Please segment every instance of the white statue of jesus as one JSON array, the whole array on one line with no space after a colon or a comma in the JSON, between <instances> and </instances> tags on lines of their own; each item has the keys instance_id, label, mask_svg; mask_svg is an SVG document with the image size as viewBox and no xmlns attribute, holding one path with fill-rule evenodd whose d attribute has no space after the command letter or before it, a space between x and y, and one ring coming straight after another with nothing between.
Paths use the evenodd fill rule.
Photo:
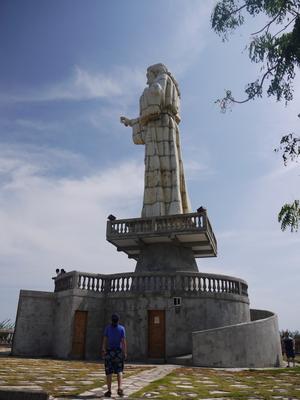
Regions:
<instances>
[{"instance_id":1,"label":"white statue of jesus","mask_svg":"<svg viewBox=\"0 0 300 400\"><path fill-rule=\"evenodd\" d=\"M179 214L192 212L185 184L178 125L180 121L179 111L180 103L180 91L176 81L164 64L158 63L147 68L147 85L140 99L140 116L134 120L121 116L120 121L126 126L131 126L133 131L133 143L145 145L145 183L142 217L147 217Z\"/></svg>"}]
</instances>

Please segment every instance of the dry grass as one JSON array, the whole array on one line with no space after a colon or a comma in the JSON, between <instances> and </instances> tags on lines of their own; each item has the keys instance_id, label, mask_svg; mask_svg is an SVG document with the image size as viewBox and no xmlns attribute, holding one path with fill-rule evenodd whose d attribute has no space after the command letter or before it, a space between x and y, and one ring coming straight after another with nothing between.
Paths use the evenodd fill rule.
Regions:
<instances>
[{"instance_id":1,"label":"dry grass","mask_svg":"<svg viewBox=\"0 0 300 400\"><path fill-rule=\"evenodd\" d=\"M0 386L29 386L36 385L40 387L48 393L54 396L72 395L76 395L94 388L103 386L105 383L105 374L102 362L67 361L48 359L38 359L7 357L0 357ZM127 365L124 372L124 377L134 375L148 368L147 367L137 366L131 366Z\"/></svg>"},{"instance_id":2,"label":"dry grass","mask_svg":"<svg viewBox=\"0 0 300 400\"><path fill-rule=\"evenodd\" d=\"M149 385L133 395L134 398L151 398L168 399L215 398L242 399L270 399L279 398L300 399L300 367L285 369L259 370L230 371L218 370L199 368L179 368L164 378Z\"/></svg>"},{"instance_id":3,"label":"dry grass","mask_svg":"<svg viewBox=\"0 0 300 400\"><path fill-rule=\"evenodd\" d=\"M190 367L177 369L167 376L149 385L133 395L132 398L148 397L146 398L173 399L181 400L186 399L217 398L240 399L270 399L281 398L300 399L300 367L268 370L257 370L229 371ZM105 376L103 364L99 362L67 361L48 359L38 359L7 357L1 356L0 361L0 386L22 386L37 385L55 397L77 395L91 389L103 386L105 382ZM124 378L134 375L152 367L126 365Z\"/></svg>"}]
</instances>

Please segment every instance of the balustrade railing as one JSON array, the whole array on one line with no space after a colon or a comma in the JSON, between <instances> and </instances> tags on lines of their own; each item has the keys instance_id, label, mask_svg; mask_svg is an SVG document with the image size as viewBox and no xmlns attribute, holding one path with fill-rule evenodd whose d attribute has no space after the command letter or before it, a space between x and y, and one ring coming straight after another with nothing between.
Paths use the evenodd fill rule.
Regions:
<instances>
[{"instance_id":1,"label":"balustrade railing","mask_svg":"<svg viewBox=\"0 0 300 400\"><path fill-rule=\"evenodd\" d=\"M181 291L195 293L222 293L237 294L243 296L248 296L248 287L245 281L237 278L221 275L202 273L185 272L169 273L128 273L108 275L85 273L74 271L58 276L55 280L55 292L76 288L93 292L104 293L135 292L154 291Z\"/></svg>"},{"instance_id":2,"label":"balustrade railing","mask_svg":"<svg viewBox=\"0 0 300 400\"><path fill-rule=\"evenodd\" d=\"M0 332L0 345L5 346L11 346L12 344L13 339L14 331L13 329L2 329L1 327Z\"/></svg>"},{"instance_id":3,"label":"balustrade railing","mask_svg":"<svg viewBox=\"0 0 300 400\"><path fill-rule=\"evenodd\" d=\"M195 257L215 256L217 252L217 242L209 220L206 211L202 211L194 213L160 216L156 216L144 218L124 219L108 219L106 234L107 240L117 247L119 251L123 251L133 258L137 259L142 246L146 243L159 243L164 242L166 237L168 241L175 241L193 249ZM184 240L187 236L189 240ZM204 245L204 250L200 248ZM146 241L151 238L150 242Z\"/></svg>"},{"instance_id":4,"label":"balustrade railing","mask_svg":"<svg viewBox=\"0 0 300 400\"><path fill-rule=\"evenodd\" d=\"M172 216L164 216L148 218L142 218L108 221L108 230L107 228L108 235L126 235L144 233L158 233L171 232L183 230L203 230L206 226L208 219L205 212L201 213L180 214ZM210 224L209 224L208 228L212 231Z\"/></svg>"}]
</instances>

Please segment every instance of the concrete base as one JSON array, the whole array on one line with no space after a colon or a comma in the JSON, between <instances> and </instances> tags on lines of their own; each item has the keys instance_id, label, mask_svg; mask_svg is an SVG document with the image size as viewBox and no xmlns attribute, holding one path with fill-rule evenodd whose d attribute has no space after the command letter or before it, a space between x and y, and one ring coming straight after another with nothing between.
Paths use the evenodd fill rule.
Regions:
<instances>
[{"instance_id":1,"label":"concrete base","mask_svg":"<svg viewBox=\"0 0 300 400\"><path fill-rule=\"evenodd\" d=\"M12 354L18 356L51 356L68 359L74 357L73 343L80 339L84 344L79 356L90 360L99 358L103 332L106 325L110 323L111 314L117 311L120 315L120 322L126 326L128 349L128 360L145 361L154 354L149 351L149 337L159 338L162 350L155 356L161 356L163 361L175 358L185 363L190 361L190 357L181 357L192 353L194 365L213 367L272 367L281 365L281 349L276 315L270 312L254 310L250 313L246 282L237 278L221 275L180 272L166 274L156 273L133 273L109 275L107 277L73 271L57 278L56 287L57 291L53 293L21 290L20 295ZM153 328L149 322L156 311L160 314L163 328L154 337ZM78 337L75 323L78 312L86 314L86 322ZM144 259L155 259L149 247ZM176 258L176 248L174 249L171 257ZM164 255L160 253L162 261Z\"/></svg>"},{"instance_id":2,"label":"concrete base","mask_svg":"<svg viewBox=\"0 0 300 400\"><path fill-rule=\"evenodd\" d=\"M198 267L191 248L186 248L181 245L170 244L166 243L155 243L157 244L145 245L141 251L136 267L135 272L139 273L146 272L158 272L162 271L166 272L176 272L180 271L191 272L198 272Z\"/></svg>"},{"instance_id":3,"label":"concrete base","mask_svg":"<svg viewBox=\"0 0 300 400\"><path fill-rule=\"evenodd\" d=\"M29 291L21 291L12 354L16 356L51 356L68 359L72 356L72 349L75 315L76 311L84 311L88 313L84 357L88 359L97 359L100 355L100 346L105 326L110 323L111 313L116 312L120 314L121 323L125 325L127 336L129 360L148 360L148 315L151 310L163 310L165 314L165 358L180 356L192 352L192 332L227 325L250 321L249 301L247 296L232 293L202 292L189 290L192 286L183 286L182 290L161 289L153 291L146 290L139 292L132 290L125 292L98 293L91 290L77 289L71 289L53 293ZM174 305L174 297L182 299L179 307ZM55 310L50 321L51 310Z\"/></svg>"},{"instance_id":4,"label":"concrete base","mask_svg":"<svg viewBox=\"0 0 300 400\"><path fill-rule=\"evenodd\" d=\"M27 389L16 387L1 387L0 390L0 400L47 400L49 399L49 395L45 392L41 390L37 390Z\"/></svg>"}]
</instances>

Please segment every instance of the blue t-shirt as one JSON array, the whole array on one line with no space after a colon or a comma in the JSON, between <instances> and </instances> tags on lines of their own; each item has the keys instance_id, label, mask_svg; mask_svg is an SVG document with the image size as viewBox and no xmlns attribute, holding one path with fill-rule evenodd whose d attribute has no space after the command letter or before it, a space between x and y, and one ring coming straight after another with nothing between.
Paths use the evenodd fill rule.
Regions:
<instances>
[{"instance_id":1,"label":"blue t-shirt","mask_svg":"<svg viewBox=\"0 0 300 400\"><path fill-rule=\"evenodd\" d=\"M104 334L108 339L108 349L111 350L120 349L121 347L121 340L126 337L125 336L125 327L119 324L116 326L108 325L105 329Z\"/></svg>"}]
</instances>

